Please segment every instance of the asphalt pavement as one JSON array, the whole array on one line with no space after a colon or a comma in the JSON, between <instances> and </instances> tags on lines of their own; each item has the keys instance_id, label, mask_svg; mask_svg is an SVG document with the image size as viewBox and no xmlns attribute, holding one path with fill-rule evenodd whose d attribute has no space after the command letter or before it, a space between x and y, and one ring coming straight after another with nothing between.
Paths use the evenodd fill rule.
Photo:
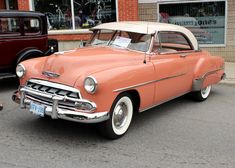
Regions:
<instances>
[{"instance_id":1,"label":"asphalt pavement","mask_svg":"<svg viewBox=\"0 0 235 168\"><path fill-rule=\"evenodd\" d=\"M61 168L65 167L94 168L126 167L131 168L235 168L235 108L234 104L235 96L235 85L220 84L213 87L213 91L210 96L205 102L199 103L193 101L186 96L174 100L140 114L136 115L130 128L125 136L115 141L106 140L97 133L94 125L88 125L59 120L53 120L45 118L39 118L25 111L20 109L18 105L11 101L11 96L13 92L17 87L17 81L13 79L0 81L0 102L3 102L4 108L0 113L0 167L9 168L15 168L56 167Z\"/></svg>"}]
</instances>

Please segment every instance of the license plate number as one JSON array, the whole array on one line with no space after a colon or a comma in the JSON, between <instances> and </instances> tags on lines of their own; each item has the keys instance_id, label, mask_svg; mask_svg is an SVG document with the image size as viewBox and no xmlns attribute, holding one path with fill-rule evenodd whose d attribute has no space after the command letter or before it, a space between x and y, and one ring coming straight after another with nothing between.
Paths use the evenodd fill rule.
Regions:
<instances>
[{"instance_id":1,"label":"license plate number","mask_svg":"<svg viewBox=\"0 0 235 168\"><path fill-rule=\"evenodd\" d=\"M31 112L36 115L39 116L44 117L45 111L45 106L32 102L30 104L30 112Z\"/></svg>"}]
</instances>

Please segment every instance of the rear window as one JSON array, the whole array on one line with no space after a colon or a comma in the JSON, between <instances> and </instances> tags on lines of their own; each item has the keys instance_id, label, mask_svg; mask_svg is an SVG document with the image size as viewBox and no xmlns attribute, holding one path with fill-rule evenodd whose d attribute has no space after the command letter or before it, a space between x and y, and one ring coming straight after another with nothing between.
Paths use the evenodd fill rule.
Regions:
<instances>
[{"instance_id":1,"label":"rear window","mask_svg":"<svg viewBox=\"0 0 235 168\"><path fill-rule=\"evenodd\" d=\"M24 29L25 35L30 35L39 34L40 32L40 23L39 19L35 18L24 18Z\"/></svg>"},{"instance_id":2,"label":"rear window","mask_svg":"<svg viewBox=\"0 0 235 168\"><path fill-rule=\"evenodd\" d=\"M159 39L161 43L161 47L164 48L169 49L173 49L177 51L191 50L192 48L189 42L183 34L176 32L160 32L159 35Z\"/></svg>"},{"instance_id":3,"label":"rear window","mask_svg":"<svg viewBox=\"0 0 235 168\"><path fill-rule=\"evenodd\" d=\"M19 18L0 18L0 36L11 36L20 35L20 22Z\"/></svg>"}]
</instances>

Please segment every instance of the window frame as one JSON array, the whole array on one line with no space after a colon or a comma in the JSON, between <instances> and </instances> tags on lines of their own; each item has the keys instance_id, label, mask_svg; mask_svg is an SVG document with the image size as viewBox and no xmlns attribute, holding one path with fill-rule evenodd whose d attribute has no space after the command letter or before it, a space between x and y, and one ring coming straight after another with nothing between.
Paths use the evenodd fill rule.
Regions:
<instances>
[{"instance_id":1,"label":"window frame","mask_svg":"<svg viewBox=\"0 0 235 168\"><path fill-rule=\"evenodd\" d=\"M202 2L200 3L207 2L225 2L225 17L224 34L224 43L222 44L199 44L200 47L206 47L210 48L217 47L226 47L227 45L227 24L228 6L227 0L194 0L196 1L184 0L180 1L174 0L161 0L163 1L158 1L157 4L157 21L160 22L160 5L171 4L175 4L192 3L198 3Z\"/></svg>"},{"instance_id":2,"label":"window frame","mask_svg":"<svg viewBox=\"0 0 235 168\"><path fill-rule=\"evenodd\" d=\"M19 32L7 33L3 34L5 33L0 34L0 37L4 39L5 38L12 38L21 37L23 35L21 22L21 18L19 17L1 17L0 19L4 18L8 20L9 23L9 20L7 19L17 19L19 22Z\"/></svg>"},{"instance_id":3,"label":"window frame","mask_svg":"<svg viewBox=\"0 0 235 168\"><path fill-rule=\"evenodd\" d=\"M169 54L175 54L182 53L193 52L197 51L193 48L193 46L190 40L184 33L177 31L158 31L155 35L153 40L157 39L159 43L160 49L157 53L160 55ZM173 33L177 34L182 35L187 42L189 47L191 48L189 49L183 50L177 51L177 50L174 52L161 52L162 44L161 40L160 33ZM152 50L152 52L156 53L153 50L153 46L151 50ZM154 44L154 41L153 42Z\"/></svg>"},{"instance_id":4,"label":"window frame","mask_svg":"<svg viewBox=\"0 0 235 168\"><path fill-rule=\"evenodd\" d=\"M27 36L25 37L32 36L42 35L42 27L43 27L41 18L39 17L22 17L20 18L21 20L21 24L23 24L23 26L24 26L24 22L27 18L28 19L31 21L31 19L34 19L38 21L39 23L39 31L35 33L29 33L25 31L25 27L24 27L23 28L22 36Z\"/></svg>"}]
</instances>

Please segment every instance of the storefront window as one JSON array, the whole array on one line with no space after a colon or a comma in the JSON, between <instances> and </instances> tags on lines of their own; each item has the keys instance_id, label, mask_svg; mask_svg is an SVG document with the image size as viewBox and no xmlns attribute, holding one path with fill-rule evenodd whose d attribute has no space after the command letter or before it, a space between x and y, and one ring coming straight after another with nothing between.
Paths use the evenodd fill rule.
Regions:
<instances>
[{"instance_id":1,"label":"storefront window","mask_svg":"<svg viewBox=\"0 0 235 168\"><path fill-rule=\"evenodd\" d=\"M116 4L115 0L74 0L74 6L75 20L75 24L76 28L87 28L92 27L98 24L103 23L109 22L116 21Z\"/></svg>"},{"instance_id":2,"label":"storefront window","mask_svg":"<svg viewBox=\"0 0 235 168\"><path fill-rule=\"evenodd\" d=\"M19 9L18 8L18 1L16 0L0 0L0 9L15 10Z\"/></svg>"},{"instance_id":3,"label":"storefront window","mask_svg":"<svg viewBox=\"0 0 235 168\"><path fill-rule=\"evenodd\" d=\"M46 14L46 15L48 19L48 25L49 29L71 29L72 27L71 22L71 5L70 0L33 0L33 4L34 10Z\"/></svg>"},{"instance_id":4,"label":"storefront window","mask_svg":"<svg viewBox=\"0 0 235 168\"><path fill-rule=\"evenodd\" d=\"M101 23L116 21L116 0L32 0L33 10L41 12L46 14L48 18L48 22L50 30L67 29L76 29L89 28ZM72 1L72 6L71 4Z\"/></svg>"},{"instance_id":5,"label":"storefront window","mask_svg":"<svg viewBox=\"0 0 235 168\"><path fill-rule=\"evenodd\" d=\"M203 2L171 3L163 4L159 4L159 21L162 22L174 24L184 26L190 30L195 36L200 44L217 44L215 45L221 44L225 44L225 1L211 1L207 2Z\"/></svg>"},{"instance_id":6,"label":"storefront window","mask_svg":"<svg viewBox=\"0 0 235 168\"><path fill-rule=\"evenodd\" d=\"M6 0L7 7L12 10L17 10L18 8L18 4L17 0Z\"/></svg>"}]
</instances>

